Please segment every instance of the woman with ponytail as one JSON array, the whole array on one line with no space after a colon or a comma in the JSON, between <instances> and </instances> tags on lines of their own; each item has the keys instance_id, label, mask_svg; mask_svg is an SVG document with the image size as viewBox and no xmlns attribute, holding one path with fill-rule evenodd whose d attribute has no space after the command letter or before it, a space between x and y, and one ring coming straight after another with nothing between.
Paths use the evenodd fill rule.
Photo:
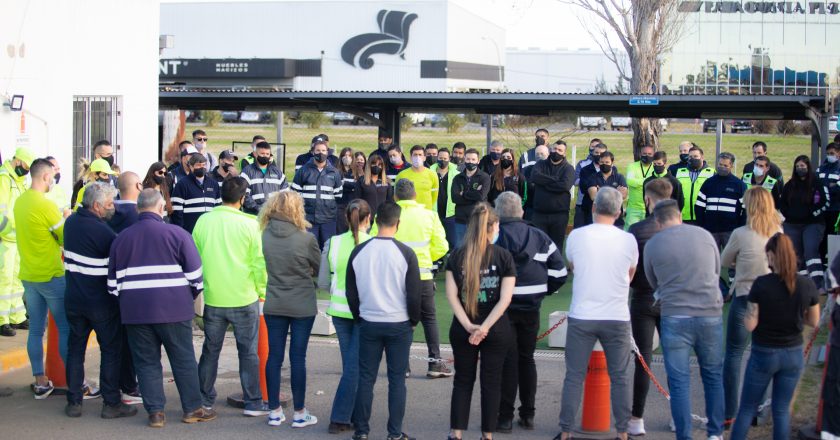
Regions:
<instances>
[{"instance_id":1,"label":"woman with ponytail","mask_svg":"<svg viewBox=\"0 0 840 440\"><path fill-rule=\"evenodd\" d=\"M790 435L789 410L791 400L803 368L803 324L814 327L819 321L818 291L809 277L797 274L797 256L791 239L786 234L778 233L770 238L765 247L771 273L757 278L752 285L748 298L748 310L744 320L744 325L748 331L752 331L752 347L744 377L739 410L732 431L731 440L745 439L752 421L755 416L769 382L773 382L772 398L773 436L774 440L788 439Z\"/></svg>"},{"instance_id":2,"label":"woman with ponytail","mask_svg":"<svg viewBox=\"0 0 840 440\"><path fill-rule=\"evenodd\" d=\"M501 395L502 366L513 339L506 311L512 297L516 274L515 264L511 255L507 250L494 245L499 233L499 219L488 203L478 203L470 215L463 245L452 253L448 261L446 271L446 294L454 314L449 334L454 356L455 373L451 403L449 439L461 439L462 431L467 430L472 395L480 355L481 362L480 384L481 388L481 427L483 439L491 439L496 427Z\"/></svg>"},{"instance_id":3,"label":"woman with ponytail","mask_svg":"<svg viewBox=\"0 0 840 440\"><path fill-rule=\"evenodd\" d=\"M334 399L328 431L335 434L352 429L351 420L359 377L359 336L358 327L349 308L345 291L346 270L350 254L357 245L366 241L370 238L366 231L370 228L371 209L368 203L361 199L356 199L349 202L343 214L349 230L342 234L334 236L326 242L322 252L318 283L319 287L325 290L329 289L331 296L327 313L332 317L332 321L337 333L342 361L342 375Z\"/></svg>"}]
</instances>

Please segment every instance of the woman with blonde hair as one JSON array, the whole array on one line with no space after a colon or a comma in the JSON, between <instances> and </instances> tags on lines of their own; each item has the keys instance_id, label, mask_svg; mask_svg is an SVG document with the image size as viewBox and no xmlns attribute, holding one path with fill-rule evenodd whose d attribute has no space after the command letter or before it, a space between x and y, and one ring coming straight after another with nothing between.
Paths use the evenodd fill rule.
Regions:
<instances>
[{"instance_id":1,"label":"woman with blonde hair","mask_svg":"<svg viewBox=\"0 0 840 440\"><path fill-rule=\"evenodd\" d=\"M448 261L446 271L446 295L454 314L449 334L453 351L455 372L451 402L449 439L461 439L462 433L468 426L472 394L480 355L481 365L480 377L481 397L481 430L483 439L491 439L496 428L501 398L502 365L512 342L512 332L506 313L512 298L516 278L516 267L512 256L508 251L495 245L499 232L499 218L487 203L478 203L470 215L463 245L454 251Z\"/></svg>"},{"instance_id":2,"label":"woman with blonde hair","mask_svg":"<svg viewBox=\"0 0 840 440\"><path fill-rule=\"evenodd\" d=\"M311 330L317 313L316 290L311 278L319 272L320 250L315 236L306 230L311 226L306 220L303 199L297 192L287 191L273 194L263 206L259 215L259 223L262 230L262 243L268 278L264 308L264 315L268 333L269 352L265 370L269 403L268 425L279 426L285 419L279 400L280 384L280 371L283 363L287 337L291 329L289 356L291 365L291 388L293 396L294 412L292 428L300 428L317 423L317 418L309 413L305 406L306 382L306 353Z\"/></svg>"},{"instance_id":3,"label":"woman with blonde hair","mask_svg":"<svg viewBox=\"0 0 840 440\"><path fill-rule=\"evenodd\" d=\"M724 392L725 396L724 425L729 427L733 422L738 409L738 395L740 387L742 357L751 333L744 327L744 317L747 312L748 301L747 297L756 278L771 273L764 248L771 236L782 231L781 217L775 209L775 205L771 192L761 187L756 186L748 190L744 196L744 205L747 217L745 225L734 230L721 255L722 266L735 268L735 278L730 287L730 295L733 299L729 311L726 334L726 347L724 365Z\"/></svg>"}]
</instances>

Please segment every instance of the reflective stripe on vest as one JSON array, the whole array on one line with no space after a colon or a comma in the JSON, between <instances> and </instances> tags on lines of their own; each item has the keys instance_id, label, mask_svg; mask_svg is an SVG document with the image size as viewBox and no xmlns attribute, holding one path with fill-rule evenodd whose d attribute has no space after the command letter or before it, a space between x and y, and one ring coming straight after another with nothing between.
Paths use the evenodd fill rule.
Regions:
<instances>
[{"instance_id":1,"label":"reflective stripe on vest","mask_svg":"<svg viewBox=\"0 0 840 440\"><path fill-rule=\"evenodd\" d=\"M762 182L761 187L769 191L772 191L776 184L777 180L769 176L766 176L763 183ZM753 173L747 173L743 176L742 180L747 186L747 190L753 186L752 181Z\"/></svg>"},{"instance_id":2,"label":"reflective stripe on vest","mask_svg":"<svg viewBox=\"0 0 840 440\"><path fill-rule=\"evenodd\" d=\"M350 255L355 247L355 243L352 231L347 232L330 238L328 260L331 272L330 303L327 313L332 316L349 319L353 319L346 296L346 275L347 265ZM364 232L360 230L359 235L360 243L367 241L370 237Z\"/></svg>"},{"instance_id":3,"label":"reflective stripe on vest","mask_svg":"<svg viewBox=\"0 0 840 440\"><path fill-rule=\"evenodd\" d=\"M700 170L696 179L693 182L690 177L690 172L688 168L679 168L676 174L676 178L680 183L685 192L686 188L689 192L685 198L686 202L683 207L682 215L683 220L688 220L692 221L696 220L695 208L695 204L697 200L697 196L704 182L715 174L714 170L709 167Z\"/></svg>"}]
</instances>

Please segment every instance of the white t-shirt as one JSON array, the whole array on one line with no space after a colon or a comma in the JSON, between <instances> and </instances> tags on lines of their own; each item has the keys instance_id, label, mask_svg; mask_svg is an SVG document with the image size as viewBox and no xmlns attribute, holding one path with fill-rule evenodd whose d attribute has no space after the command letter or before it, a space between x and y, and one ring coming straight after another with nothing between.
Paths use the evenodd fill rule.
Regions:
<instances>
[{"instance_id":1,"label":"white t-shirt","mask_svg":"<svg viewBox=\"0 0 840 440\"><path fill-rule=\"evenodd\" d=\"M638 250L636 241L633 235L611 225L593 224L573 230L566 241L566 252L567 260L573 267L573 293L569 316L576 319L587 320L606 320L629 321L630 317L628 303L630 278L629 270L636 267L638 258Z\"/></svg>"}]
</instances>

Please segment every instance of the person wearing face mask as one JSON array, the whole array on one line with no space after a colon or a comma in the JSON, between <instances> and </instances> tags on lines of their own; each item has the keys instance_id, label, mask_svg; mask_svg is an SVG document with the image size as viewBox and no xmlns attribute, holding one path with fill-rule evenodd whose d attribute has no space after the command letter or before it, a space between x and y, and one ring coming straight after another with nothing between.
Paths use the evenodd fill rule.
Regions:
<instances>
[{"instance_id":1,"label":"person wearing face mask","mask_svg":"<svg viewBox=\"0 0 840 440\"><path fill-rule=\"evenodd\" d=\"M755 158L752 172L744 174L742 180L748 187L757 186L761 187L771 192L776 207L779 206L783 184L780 180L774 178L769 175L769 159L764 156L760 156Z\"/></svg>"},{"instance_id":2,"label":"person wearing face mask","mask_svg":"<svg viewBox=\"0 0 840 440\"><path fill-rule=\"evenodd\" d=\"M639 221L645 217L645 209L643 197L643 186L645 179L651 175L653 171L653 157L655 150L654 145L645 145L640 150L640 160L632 163L628 167L625 176L627 182L628 192L628 197L625 218L625 224L627 227Z\"/></svg>"},{"instance_id":3,"label":"person wearing face mask","mask_svg":"<svg viewBox=\"0 0 840 440\"><path fill-rule=\"evenodd\" d=\"M337 168L343 179L343 184L342 195L337 204L337 223L336 234L342 234L348 231L348 226L346 218L343 214L350 201L358 198L356 194L356 183L359 177L363 175L364 171L362 167L360 174L354 155L352 148L346 147L341 150L339 157L340 159Z\"/></svg>"},{"instance_id":4,"label":"person wearing face mask","mask_svg":"<svg viewBox=\"0 0 840 440\"><path fill-rule=\"evenodd\" d=\"M829 190L821 181L813 171L808 157L803 154L795 158L792 176L783 188L780 206L780 210L785 219L783 226L784 231L792 240L799 262L798 269L802 274L805 270L820 290L824 289L824 267L819 250L819 246L824 234L825 224L825 213L830 203Z\"/></svg>"},{"instance_id":5,"label":"person wearing face mask","mask_svg":"<svg viewBox=\"0 0 840 440\"><path fill-rule=\"evenodd\" d=\"M715 170L707 165L703 158L703 150L697 146L692 146L689 150L689 161L687 167L679 168L674 176L680 183L684 192L685 198L685 202L682 211L682 218L684 223L689 224L696 224L696 210L695 205L701 188L704 182L715 174Z\"/></svg>"},{"instance_id":6,"label":"person wearing face mask","mask_svg":"<svg viewBox=\"0 0 840 440\"><path fill-rule=\"evenodd\" d=\"M220 186L207 172L207 159L199 153L195 153L190 156L188 163L190 173L187 178L176 182L171 198L173 212L171 216L172 224L180 226L191 233L199 217L221 203Z\"/></svg>"},{"instance_id":7,"label":"person wearing face mask","mask_svg":"<svg viewBox=\"0 0 840 440\"><path fill-rule=\"evenodd\" d=\"M695 205L696 225L705 229L711 233L720 251L724 248L728 242L733 230L745 224L746 216L743 204L743 196L747 189L747 185L733 174L735 167L735 155L724 151L718 157L717 172L703 183L698 193Z\"/></svg>"},{"instance_id":8,"label":"person wearing face mask","mask_svg":"<svg viewBox=\"0 0 840 440\"><path fill-rule=\"evenodd\" d=\"M514 162L514 153L512 149L507 148L502 151L499 165L491 176L491 188L488 194L488 200L494 207L496 198L502 193L509 190L522 198L526 197L526 183L524 178L519 172Z\"/></svg>"},{"instance_id":9,"label":"person wearing face mask","mask_svg":"<svg viewBox=\"0 0 840 440\"><path fill-rule=\"evenodd\" d=\"M464 167L464 160L465 152L467 148L464 142L455 142L453 145L451 155L451 162L458 166L458 171L463 173Z\"/></svg>"},{"instance_id":10,"label":"person wearing face mask","mask_svg":"<svg viewBox=\"0 0 840 440\"><path fill-rule=\"evenodd\" d=\"M55 183L46 196L55 203L63 217L67 218L72 214L72 210L70 208L70 200L63 188L59 183L61 179L61 169L56 159L52 156L48 156L44 158L49 161L53 165L56 172L55 177Z\"/></svg>"},{"instance_id":11,"label":"person wearing face mask","mask_svg":"<svg viewBox=\"0 0 840 440\"><path fill-rule=\"evenodd\" d=\"M193 144L198 151L200 153L205 156L208 161L208 169L210 170L214 169L218 166L218 162L215 156L211 154L207 147L207 143L209 139L205 131L199 129L192 132Z\"/></svg>"},{"instance_id":12,"label":"person wearing face mask","mask_svg":"<svg viewBox=\"0 0 840 440\"><path fill-rule=\"evenodd\" d=\"M301 168L307 163L312 160L315 154L314 149L316 143L324 143L327 147L327 161L334 167L338 167L339 158L334 154L334 150L330 148L329 143L330 141L328 136L322 133L312 138L310 150L309 152L298 155L295 161L295 172Z\"/></svg>"},{"instance_id":13,"label":"person wearing face mask","mask_svg":"<svg viewBox=\"0 0 840 440\"><path fill-rule=\"evenodd\" d=\"M653 156L653 172L645 179L643 189L643 199L645 194L646 185L653 180L661 178L667 180L670 184L672 189L670 194L670 198L676 201L680 210L682 210L684 205L684 198L682 186L678 180L671 174L667 170L667 153L664 151L656 151ZM645 217L651 216L651 208L645 207Z\"/></svg>"},{"instance_id":14,"label":"person wearing face mask","mask_svg":"<svg viewBox=\"0 0 840 440\"><path fill-rule=\"evenodd\" d=\"M82 413L85 351L91 331L95 332L101 353L100 372L100 383L103 401L101 418L116 418L136 415L137 409L121 401L120 384L122 341L122 329L117 298L109 294L107 286L108 262L111 245L117 234L106 224L115 214L114 198L117 191L107 183L94 182L86 185L81 208L68 218L65 223L64 260L65 277L67 287L64 300L66 315L70 329L68 340L66 373L68 385L67 402L65 413L68 417L80 417ZM139 184L135 174L134 184Z\"/></svg>"},{"instance_id":15,"label":"person wearing face mask","mask_svg":"<svg viewBox=\"0 0 840 440\"><path fill-rule=\"evenodd\" d=\"M413 182L416 193L416 201L430 211L434 211L439 192L439 181L436 173L428 169L425 165L426 161L424 149L421 145L415 145L410 149L411 167L400 172L396 178L396 183L403 179L407 179Z\"/></svg>"},{"instance_id":16,"label":"person wearing face mask","mask_svg":"<svg viewBox=\"0 0 840 440\"><path fill-rule=\"evenodd\" d=\"M242 208L244 212L255 215L258 213L261 207L273 193L288 190L288 184L283 171L279 169L272 159L271 145L267 142L259 142L255 150L255 163L249 165L244 168L241 175L249 185L248 191Z\"/></svg>"},{"instance_id":17,"label":"person wearing face mask","mask_svg":"<svg viewBox=\"0 0 840 440\"><path fill-rule=\"evenodd\" d=\"M533 165L525 168L522 172L523 177L526 182L526 194L523 207L524 211L523 219L529 221L532 219L534 211L533 207L534 203L535 186L531 181L531 174L533 170ZM547 146L543 145L538 145L535 150L535 158L537 162L547 159L549 154Z\"/></svg>"},{"instance_id":18,"label":"person wearing face mask","mask_svg":"<svg viewBox=\"0 0 840 440\"><path fill-rule=\"evenodd\" d=\"M436 164L432 165L431 170L437 174L439 185L438 197L435 206L435 210L441 223L443 224L448 244L450 249L454 249L456 245L455 221L454 217L455 213L455 205L452 199L452 184L455 176L459 173L457 165L450 161L450 153L447 148L443 148L438 151L438 160Z\"/></svg>"},{"instance_id":19,"label":"person wearing face mask","mask_svg":"<svg viewBox=\"0 0 840 440\"><path fill-rule=\"evenodd\" d=\"M533 223L550 237L559 249L563 249L563 244L569 219L569 212L571 200L571 191L575 178L574 167L568 163L565 156L566 146L563 141L558 141L550 150L548 160L541 161L534 165L531 180L535 186Z\"/></svg>"},{"instance_id":20,"label":"person wearing face mask","mask_svg":"<svg viewBox=\"0 0 840 440\"><path fill-rule=\"evenodd\" d=\"M370 155L371 157L375 155L381 157L385 164L389 163L389 156L388 152L391 146L393 146L393 137L391 133L383 131L379 133L378 137L378 141L377 148ZM405 159L403 156L403 162Z\"/></svg>"},{"instance_id":21,"label":"person wearing face mask","mask_svg":"<svg viewBox=\"0 0 840 440\"><path fill-rule=\"evenodd\" d=\"M752 154L754 159L762 156L767 158L767 146L765 142L761 141L757 141L752 146ZM767 174L771 177L783 183L784 185L781 169L768 158L768 167ZM753 173L754 171L755 160L744 165L742 174Z\"/></svg>"},{"instance_id":22,"label":"person wearing face mask","mask_svg":"<svg viewBox=\"0 0 840 440\"><path fill-rule=\"evenodd\" d=\"M592 213L593 202L600 188L607 187L612 187L619 191L623 198L626 200L628 193L628 189L626 180L624 176L620 174L614 164L614 156L612 152L603 152L598 160L599 172L590 174L582 184L586 189L582 209L584 212L584 221L586 225L592 224L593 220ZM615 226L624 227L624 220L621 214L616 220Z\"/></svg>"},{"instance_id":23,"label":"person wearing face mask","mask_svg":"<svg viewBox=\"0 0 840 440\"><path fill-rule=\"evenodd\" d=\"M533 166L538 160L536 153L536 148L541 145L547 145L548 143L549 133L547 129L543 128L539 128L535 132L534 142L535 140L535 146L529 149L519 158L518 167L520 174L521 174L527 169Z\"/></svg>"},{"instance_id":24,"label":"person wearing face mask","mask_svg":"<svg viewBox=\"0 0 840 440\"><path fill-rule=\"evenodd\" d=\"M438 158L439 150L437 145L433 143L430 143L426 145L424 150L426 158L425 165L428 168L430 168L437 163Z\"/></svg>"},{"instance_id":25,"label":"person wearing face mask","mask_svg":"<svg viewBox=\"0 0 840 440\"><path fill-rule=\"evenodd\" d=\"M406 161L406 159L402 152L401 148L397 145L392 145L387 149L386 166L386 174L391 183L395 183L397 175L404 170L411 166Z\"/></svg>"},{"instance_id":26,"label":"person wearing face mask","mask_svg":"<svg viewBox=\"0 0 840 440\"><path fill-rule=\"evenodd\" d=\"M162 217L167 223L172 213L172 207L170 193L172 185L171 181L173 178L171 174L167 172L164 162L156 162L150 166L145 177L142 182L143 189L153 189L161 193L165 203L165 208Z\"/></svg>"},{"instance_id":27,"label":"person wearing face mask","mask_svg":"<svg viewBox=\"0 0 840 440\"><path fill-rule=\"evenodd\" d=\"M0 166L0 253L3 257L0 261L0 336L14 337L17 329L28 329L28 323L23 301L23 287L19 278L19 261L14 208L19 198L29 188L25 178L35 158L34 154L27 148L21 147L15 151L15 155Z\"/></svg>"},{"instance_id":28,"label":"person wearing face mask","mask_svg":"<svg viewBox=\"0 0 840 440\"><path fill-rule=\"evenodd\" d=\"M324 243L336 234L337 210L337 200L341 200L343 189L343 182L342 177L338 170L328 162L328 147L325 141L317 141L313 148L314 157L295 173L291 188L301 194L304 200L306 219L311 225L308 229L317 239L319 248L323 249Z\"/></svg>"},{"instance_id":29,"label":"person wearing face mask","mask_svg":"<svg viewBox=\"0 0 840 440\"><path fill-rule=\"evenodd\" d=\"M483 171L489 175L493 175L500 162L502 151L504 150L504 146L502 142L497 140L491 142L488 153L479 161L479 169Z\"/></svg>"},{"instance_id":30,"label":"person wearing face mask","mask_svg":"<svg viewBox=\"0 0 840 440\"><path fill-rule=\"evenodd\" d=\"M256 146L259 142L266 141L265 137L260 135L255 135L252 139L251 148L251 152L242 159L239 164L239 171L241 172L246 166L255 162L255 154Z\"/></svg>"},{"instance_id":31,"label":"person wearing face mask","mask_svg":"<svg viewBox=\"0 0 840 440\"><path fill-rule=\"evenodd\" d=\"M840 159L840 144L834 142L827 144L826 151L826 156L824 161L816 171L817 175L823 184L829 190L830 203L825 213L825 229L823 239L820 246L820 255L827 255L827 247L828 235L836 233L836 225L840 216Z\"/></svg>"},{"instance_id":32,"label":"person wearing face mask","mask_svg":"<svg viewBox=\"0 0 840 440\"><path fill-rule=\"evenodd\" d=\"M112 176L116 176L116 172L112 170L107 161L103 159L97 159L90 164L83 180L87 183L98 182L112 184ZM77 192L73 209L76 210L81 206L81 202L85 191L85 187L81 187Z\"/></svg>"},{"instance_id":33,"label":"person wearing face mask","mask_svg":"<svg viewBox=\"0 0 840 440\"><path fill-rule=\"evenodd\" d=\"M586 225L584 221L585 217L584 214L585 210L581 209L585 189L580 186L582 179L586 177L585 174L593 173L598 171L600 154L606 151L606 145L602 144L601 140L597 138L592 138L589 144L589 155L577 163L575 167L575 186L577 187L576 208L575 216L573 220L573 227L575 228Z\"/></svg>"},{"instance_id":34,"label":"person wearing face mask","mask_svg":"<svg viewBox=\"0 0 840 440\"><path fill-rule=\"evenodd\" d=\"M230 150L223 150L219 155L219 165L211 171L211 176L221 185L227 178L238 176L239 172L235 164L238 160L238 156Z\"/></svg>"},{"instance_id":35,"label":"person wearing face mask","mask_svg":"<svg viewBox=\"0 0 840 440\"><path fill-rule=\"evenodd\" d=\"M695 144L689 141L684 141L679 144L678 148L679 156L679 161L673 164L668 167L668 173L676 177L677 171L681 168L685 168L689 166L689 162L690 158L689 151Z\"/></svg>"},{"instance_id":36,"label":"person wearing face mask","mask_svg":"<svg viewBox=\"0 0 840 440\"><path fill-rule=\"evenodd\" d=\"M456 247L460 247L466 230L467 222L474 207L477 203L486 201L490 188L490 176L478 168L479 152L471 148L465 152L464 171L454 176L451 191L452 200L455 205L455 225Z\"/></svg>"},{"instance_id":37,"label":"person wearing face mask","mask_svg":"<svg viewBox=\"0 0 840 440\"><path fill-rule=\"evenodd\" d=\"M366 164L364 173L357 181L355 192L359 198L366 201L371 208L371 212L375 212L381 204L387 201L393 201L393 188L386 176L384 162L381 156L377 155L371 155Z\"/></svg>"}]
</instances>

